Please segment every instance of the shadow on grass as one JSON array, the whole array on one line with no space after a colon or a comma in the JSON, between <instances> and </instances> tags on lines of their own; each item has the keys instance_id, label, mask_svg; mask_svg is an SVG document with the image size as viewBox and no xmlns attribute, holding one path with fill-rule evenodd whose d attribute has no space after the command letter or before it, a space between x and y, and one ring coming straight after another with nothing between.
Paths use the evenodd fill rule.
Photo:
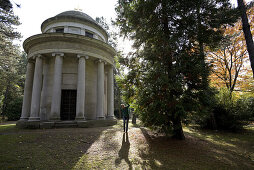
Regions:
<instances>
[{"instance_id":1,"label":"shadow on grass","mask_svg":"<svg viewBox=\"0 0 254 170\"><path fill-rule=\"evenodd\" d=\"M129 159L129 154L130 144L129 140L128 133L123 133L122 144L121 148L118 153L118 157L115 161L115 165L117 166L122 162L120 161L125 160L125 161L128 165L130 170L131 168L132 170L132 164Z\"/></svg>"},{"instance_id":2,"label":"shadow on grass","mask_svg":"<svg viewBox=\"0 0 254 170\"><path fill-rule=\"evenodd\" d=\"M219 147L211 142L194 137L189 135L185 133L186 139L182 141L173 139L169 137L162 135L154 135L151 131L144 128L140 128L147 142L148 146L141 149L139 153L143 161L141 164L142 169L233 169L253 169L254 163L250 159L246 159L244 152L238 153L223 147Z\"/></svg>"},{"instance_id":3,"label":"shadow on grass","mask_svg":"<svg viewBox=\"0 0 254 170\"><path fill-rule=\"evenodd\" d=\"M191 127L185 128L185 133L198 138L209 141L219 146L227 147L230 149L243 149L248 150L254 152L254 148L252 146L254 142L254 129L245 129L236 133L225 131L221 131L207 130L201 129L197 127L189 126Z\"/></svg>"},{"instance_id":4,"label":"shadow on grass","mask_svg":"<svg viewBox=\"0 0 254 170\"><path fill-rule=\"evenodd\" d=\"M44 129L33 130L17 129L14 127L10 126L10 129L6 128L1 130L0 141L0 165L1 169L22 169L26 168L35 169L72 169L82 157L86 157L86 153L89 148L100 136L103 132L111 127L91 128L79 128L57 129L52 129L42 130ZM89 167L82 167L82 169L89 169Z\"/></svg>"}]
</instances>

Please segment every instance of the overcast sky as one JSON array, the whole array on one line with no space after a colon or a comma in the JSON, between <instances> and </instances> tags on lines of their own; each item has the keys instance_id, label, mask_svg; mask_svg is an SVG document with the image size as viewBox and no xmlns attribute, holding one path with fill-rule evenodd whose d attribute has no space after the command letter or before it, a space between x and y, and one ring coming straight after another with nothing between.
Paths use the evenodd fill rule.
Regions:
<instances>
[{"instance_id":1,"label":"overcast sky","mask_svg":"<svg viewBox=\"0 0 254 170\"><path fill-rule=\"evenodd\" d=\"M22 34L23 38L21 40L20 44L22 44L25 39L33 35L41 33L40 27L42 22L48 18L52 17L62 12L77 9L81 9L85 13L89 15L93 18L102 16L106 18L109 22L111 18L115 18L116 14L114 9L117 2L117 0L12 0L10 1L21 5L21 8L14 8L14 13L19 16L21 24L18 28L18 31ZM233 3L236 3L236 0L232 0ZM122 49L124 44L125 43L121 43ZM251 0L247 0L247 2L249 1Z\"/></svg>"}]
</instances>

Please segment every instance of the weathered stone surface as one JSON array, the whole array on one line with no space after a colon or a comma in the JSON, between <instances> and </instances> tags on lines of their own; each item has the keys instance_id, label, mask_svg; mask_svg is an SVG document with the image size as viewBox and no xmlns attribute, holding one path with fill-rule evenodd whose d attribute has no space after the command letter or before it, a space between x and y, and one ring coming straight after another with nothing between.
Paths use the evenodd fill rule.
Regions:
<instances>
[{"instance_id":1,"label":"weathered stone surface","mask_svg":"<svg viewBox=\"0 0 254 170\"><path fill-rule=\"evenodd\" d=\"M31 129L39 129L40 127L40 121L27 121L27 125L26 128Z\"/></svg>"},{"instance_id":2,"label":"weathered stone surface","mask_svg":"<svg viewBox=\"0 0 254 170\"><path fill-rule=\"evenodd\" d=\"M55 127L55 122L43 122L41 123L40 124L40 128L43 129L50 129Z\"/></svg>"},{"instance_id":3,"label":"weathered stone surface","mask_svg":"<svg viewBox=\"0 0 254 170\"><path fill-rule=\"evenodd\" d=\"M106 119L102 120L91 120L87 122L89 128L90 127L97 127L110 126L114 125L118 122L117 121L116 119L110 119L112 120Z\"/></svg>"},{"instance_id":4,"label":"weathered stone surface","mask_svg":"<svg viewBox=\"0 0 254 170\"><path fill-rule=\"evenodd\" d=\"M21 120L17 121L16 126L19 128L23 128L21 129L27 128L27 119L26 121L24 120Z\"/></svg>"},{"instance_id":5,"label":"weathered stone surface","mask_svg":"<svg viewBox=\"0 0 254 170\"><path fill-rule=\"evenodd\" d=\"M25 92L25 99L21 120L30 120L26 122L17 123L17 126L23 128L44 128L67 127L92 127L113 125L116 122L113 114L114 108L113 103L114 99L113 76L115 50L107 42L108 37L106 32L93 20L88 15L81 12L73 11L68 11L60 14L45 21L42 25L42 34L32 36L25 40L23 44L24 49L27 53L30 64L28 69ZM62 121L63 120L70 120L70 122ZM32 63L36 63L34 68ZM33 87L33 91L31 93L31 87ZM65 92L73 92L71 94ZM64 91L64 97L62 94Z\"/></svg>"},{"instance_id":6,"label":"weathered stone surface","mask_svg":"<svg viewBox=\"0 0 254 170\"><path fill-rule=\"evenodd\" d=\"M78 121L62 121L56 122L50 121L46 122L32 121L18 121L16 125L19 128L38 129L40 128L42 129L61 128L77 128L75 127L82 128L101 127L108 126L112 126L116 124L117 124L117 119L111 118L112 119L96 120Z\"/></svg>"}]
</instances>

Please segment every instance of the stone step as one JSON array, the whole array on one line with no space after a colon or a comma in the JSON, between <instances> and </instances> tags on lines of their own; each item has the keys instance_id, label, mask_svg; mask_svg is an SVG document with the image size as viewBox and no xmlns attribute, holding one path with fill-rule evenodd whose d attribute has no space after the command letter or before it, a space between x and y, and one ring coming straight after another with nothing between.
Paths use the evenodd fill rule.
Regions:
<instances>
[{"instance_id":1,"label":"stone step","mask_svg":"<svg viewBox=\"0 0 254 170\"><path fill-rule=\"evenodd\" d=\"M55 127L58 128L67 128L74 127L78 127L78 124L76 122L72 121L63 121L59 122L55 122Z\"/></svg>"},{"instance_id":2,"label":"stone step","mask_svg":"<svg viewBox=\"0 0 254 170\"><path fill-rule=\"evenodd\" d=\"M77 121L58 121L60 122L46 121L42 122L38 121L18 121L16 125L20 128L24 128L35 129L39 128L43 129L58 128L77 128L75 127L84 128L102 127L107 126L112 126L118 123L116 119L104 119L102 120L86 120L75 122Z\"/></svg>"}]
</instances>

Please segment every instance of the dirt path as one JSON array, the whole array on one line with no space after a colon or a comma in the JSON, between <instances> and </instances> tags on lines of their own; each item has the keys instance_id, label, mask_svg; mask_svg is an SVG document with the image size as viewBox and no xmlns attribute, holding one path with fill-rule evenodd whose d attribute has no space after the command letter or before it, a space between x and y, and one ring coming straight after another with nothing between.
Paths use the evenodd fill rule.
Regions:
<instances>
[{"instance_id":1,"label":"dirt path","mask_svg":"<svg viewBox=\"0 0 254 170\"><path fill-rule=\"evenodd\" d=\"M140 161L138 156L140 147L145 147L145 139L140 129L132 126L129 129L128 133L124 133L121 127L115 126L114 128L108 129L104 131L100 136L99 139L94 142L87 151L85 159L80 159L78 163L76 164L75 168L80 169L86 165L87 167L87 160L90 164L91 168L99 168L99 169L103 167L107 169L135 169L135 162L139 163Z\"/></svg>"}]
</instances>

